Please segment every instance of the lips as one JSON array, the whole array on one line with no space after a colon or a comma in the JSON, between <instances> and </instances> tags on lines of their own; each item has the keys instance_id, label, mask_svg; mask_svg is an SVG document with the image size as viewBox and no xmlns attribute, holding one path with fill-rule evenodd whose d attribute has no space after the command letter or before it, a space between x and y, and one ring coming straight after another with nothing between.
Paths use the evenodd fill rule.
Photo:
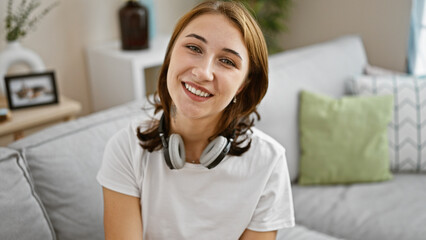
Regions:
<instances>
[{"instance_id":1,"label":"lips","mask_svg":"<svg viewBox=\"0 0 426 240\"><path fill-rule=\"evenodd\" d=\"M202 87L196 85L192 83L186 82L182 82L183 87L189 92L198 97L208 98L212 96L214 95L211 93L206 89Z\"/></svg>"},{"instance_id":2,"label":"lips","mask_svg":"<svg viewBox=\"0 0 426 240\"><path fill-rule=\"evenodd\" d=\"M196 102L203 102L208 100L215 95L213 95L213 94L206 89L202 87L196 85L190 82L181 82L182 88L186 95L192 100Z\"/></svg>"},{"instance_id":3,"label":"lips","mask_svg":"<svg viewBox=\"0 0 426 240\"><path fill-rule=\"evenodd\" d=\"M189 91L194 94L201 97L208 97L212 95L210 94L205 91L199 89L192 86L187 83L184 83L184 87Z\"/></svg>"}]
</instances>

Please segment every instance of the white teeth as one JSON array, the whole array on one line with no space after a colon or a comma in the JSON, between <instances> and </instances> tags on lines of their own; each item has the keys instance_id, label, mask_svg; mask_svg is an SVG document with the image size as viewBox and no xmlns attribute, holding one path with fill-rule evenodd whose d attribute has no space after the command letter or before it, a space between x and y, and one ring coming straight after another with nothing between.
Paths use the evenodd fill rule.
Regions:
<instances>
[{"instance_id":1,"label":"white teeth","mask_svg":"<svg viewBox=\"0 0 426 240\"><path fill-rule=\"evenodd\" d=\"M193 87L186 83L185 84L186 89L190 91L192 93L198 96L205 97L207 97L211 95L198 89L193 88Z\"/></svg>"}]
</instances>

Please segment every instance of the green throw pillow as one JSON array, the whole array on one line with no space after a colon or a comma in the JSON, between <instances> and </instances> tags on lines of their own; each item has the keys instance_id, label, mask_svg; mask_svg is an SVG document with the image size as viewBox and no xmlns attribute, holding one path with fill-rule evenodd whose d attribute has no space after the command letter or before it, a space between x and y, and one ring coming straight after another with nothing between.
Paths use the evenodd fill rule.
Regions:
<instances>
[{"instance_id":1,"label":"green throw pillow","mask_svg":"<svg viewBox=\"0 0 426 240\"><path fill-rule=\"evenodd\" d=\"M392 95L366 97L344 97L338 100L322 95L302 91L300 95L299 129L301 153L299 175L299 183L304 185L311 184L347 184L361 182L368 182L389 180L393 177L390 172L388 150L387 126L392 117L393 99Z\"/></svg>"}]
</instances>

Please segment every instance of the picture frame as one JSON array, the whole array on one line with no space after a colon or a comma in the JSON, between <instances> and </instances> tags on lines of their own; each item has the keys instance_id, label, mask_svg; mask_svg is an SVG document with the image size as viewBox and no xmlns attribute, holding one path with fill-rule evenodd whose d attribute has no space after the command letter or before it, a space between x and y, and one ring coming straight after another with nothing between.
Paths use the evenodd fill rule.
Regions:
<instances>
[{"instance_id":1,"label":"picture frame","mask_svg":"<svg viewBox=\"0 0 426 240\"><path fill-rule=\"evenodd\" d=\"M38 106L56 104L58 103L58 92L56 86L56 82L55 75L54 71L49 71L45 72L15 75L9 75L4 77L5 83L9 109L13 110Z\"/></svg>"}]
</instances>

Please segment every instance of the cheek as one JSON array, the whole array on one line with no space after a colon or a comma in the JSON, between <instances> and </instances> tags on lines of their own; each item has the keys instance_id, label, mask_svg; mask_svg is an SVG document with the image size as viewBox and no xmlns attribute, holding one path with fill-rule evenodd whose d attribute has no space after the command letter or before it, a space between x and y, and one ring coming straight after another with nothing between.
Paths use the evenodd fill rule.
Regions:
<instances>
[{"instance_id":1,"label":"cheek","mask_svg":"<svg viewBox=\"0 0 426 240\"><path fill-rule=\"evenodd\" d=\"M189 62L187 58L186 59L182 53L181 55L178 51L173 53L170 61L169 68L167 76L169 77L170 76L176 78L178 75L183 73L188 67L191 63Z\"/></svg>"},{"instance_id":2,"label":"cheek","mask_svg":"<svg viewBox=\"0 0 426 240\"><path fill-rule=\"evenodd\" d=\"M233 87L234 87L236 91L238 91L243 88L244 85L246 80L246 74L238 74L238 76L235 76L233 79L233 83L232 81Z\"/></svg>"},{"instance_id":3,"label":"cheek","mask_svg":"<svg viewBox=\"0 0 426 240\"><path fill-rule=\"evenodd\" d=\"M219 86L222 90L221 92L226 96L229 98L233 98L239 91L241 87L241 90L244 83L243 75L239 74L232 74L227 76L226 75L226 80L222 83L224 84L219 84Z\"/></svg>"},{"instance_id":4,"label":"cheek","mask_svg":"<svg viewBox=\"0 0 426 240\"><path fill-rule=\"evenodd\" d=\"M174 90L176 87L176 83L175 79L177 78L176 74L175 65L170 61L169 67L168 69L166 81L167 85L167 89L169 93L169 95L173 98L175 92Z\"/></svg>"},{"instance_id":5,"label":"cheek","mask_svg":"<svg viewBox=\"0 0 426 240\"><path fill-rule=\"evenodd\" d=\"M168 91L169 91L169 94L171 94L171 90L170 92L171 89L170 89L173 83L172 83L171 79L173 79L173 68L171 66L173 65L169 65L169 68L167 74L166 82Z\"/></svg>"},{"instance_id":6,"label":"cheek","mask_svg":"<svg viewBox=\"0 0 426 240\"><path fill-rule=\"evenodd\" d=\"M179 63L172 55L169 65L167 75L167 83L169 84L173 84L173 79L176 79L177 77L179 65L178 63Z\"/></svg>"}]
</instances>

